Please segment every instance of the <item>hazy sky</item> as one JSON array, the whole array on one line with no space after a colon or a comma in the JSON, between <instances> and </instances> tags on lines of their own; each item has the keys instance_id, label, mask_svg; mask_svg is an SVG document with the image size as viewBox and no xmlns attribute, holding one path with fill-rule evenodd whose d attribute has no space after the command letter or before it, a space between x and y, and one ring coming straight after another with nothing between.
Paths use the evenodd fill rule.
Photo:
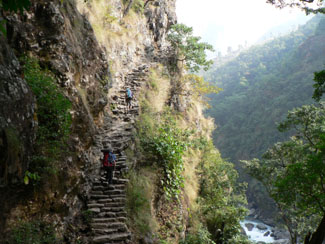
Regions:
<instances>
[{"instance_id":1,"label":"hazy sky","mask_svg":"<svg viewBox=\"0 0 325 244\"><path fill-rule=\"evenodd\" d=\"M254 43L264 34L273 27L278 26L284 23L296 20L301 23L306 21L303 12L299 10L287 9L279 10L269 4L265 4L266 0L176 0L176 8L179 23L183 23L194 28L194 35L201 36L202 40L210 43L218 50L225 52L228 46L236 47L240 44L244 45L246 40L249 45Z\"/></svg>"}]
</instances>

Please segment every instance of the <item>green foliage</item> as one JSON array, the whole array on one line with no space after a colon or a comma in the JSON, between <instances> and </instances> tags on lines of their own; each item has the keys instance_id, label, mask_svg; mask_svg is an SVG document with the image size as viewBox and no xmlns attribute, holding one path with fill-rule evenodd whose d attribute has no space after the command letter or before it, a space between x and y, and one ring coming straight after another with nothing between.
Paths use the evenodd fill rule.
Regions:
<instances>
[{"instance_id":1,"label":"green foliage","mask_svg":"<svg viewBox=\"0 0 325 244\"><path fill-rule=\"evenodd\" d=\"M320 100L322 96L325 91L325 70L322 70L322 71L314 73L314 78L315 84L313 86L315 89L313 95L313 99L317 100L315 101L320 101Z\"/></svg>"},{"instance_id":2,"label":"green foliage","mask_svg":"<svg viewBox=\"0 0 325 244\"><path fill-rule=\"evenodd\" d=\"M317 1L311 0L267 0L267 4L268 3L272 4L279 8L290 7L297 7L304 10L305 11L307 15L311 13L315 14L320 13L325 13L325 9L322 5L324 1L325 0L315 0ZM316 9L315 7L315 3L316 3L318 7Z\"/></svg>"},{"instance_id":3,"label":"green foliage","mask_svg":"<svg viewBox=\"0 0 325 244\"><path fill-rule=\"evenodd\" d=\"M232 241L235 237L240 235L240 226L239 222L246 216L247 210L244 206L246 204L246 200L244 192L245 185L237 183L238 174L231 163L225 161L221 158L219 153L210 142L205 148L202 162L199 169L199 174L201 175L200 194L200 198L199 202L200 208L200 215L203 219L202 220L207 226L207 228L212 235L212 239L217 243L236 243Z\"/></svg>"},{"instance_id":4,"label":"green foliage","mask_svg":"<svg viewBox=\"0 0 325 244\"><path fill-rule=\"evenodd\" d=\"M18 222L18 223L14 229L10 232L10 235L8 240L8 244L58 244L59 242L55 235L55 231L53 226L51 224L41 221L33 220L35 221L27 222Z\"/></svg>"},{"instance_id":5,"label":"green foliage","mask_svg":"<svg viewBox=\"0 0 325 244\"><path fill-rule=\"evenodd\" d=\"M44 173L52 173L55 172L53 168L50 163L59 158L66 148L66 142L70 133L71 120L71 116L69 112L71 105L70 101L64 96L62 92L56 84L53 75L48 71L41 69L38 63L35 59L25 57L21 60L24 64L24 74L27 82L36 97L37 107L36 113L38 122L38 129L36 141L37 152L33 155L30 171L30 177L34 174L41 175Z\"/></svg>"},{"instance_id":6,"label":"green foliage","mask_svg":"<svg viewBox=\"0 0 325 244\"><path fill-rule=\"evenodd\" d=\"M186 83L188 82L191 86L193 95L207 99L208 98L204 95L215 93L213 94L216 94L223 90L222 89L218 87L218 86L207 81L202 77L194 74L187 74L182 77L182 81Z\"/></svg>"},{"instance_id":7,"label":"green foliage","mask_svg":"<svg viewBox=\"0 0 325 244\"><path fill-rule=\"evenodd\" d=\"M22 12L23 14L24 9L28 10L30 6L30 0L0 0L0 10L2 10L17 13L19 10L21 14ZM5 20L1 20L0 18L0 33L3 33L1 34L5 35L7 34L5 26L6 22Z\"/></svg>"},{"instance_id":8,"label":"green foliage","mask_svg":"<svg viewBox=\"0 0 325 244\"><path fill-rule=\"evenodd\" d=\"M191 233L187 235L186 236L185 240L180 241L180 244L215 244L215 243L212 239L211 241L211 236L210 232L203 226L201 224L197 232L195 233Z\"/></svg>"},{"instance_id":9,"label":"green foliage","mask_svg":"<svg viewBox=\"0 0 325 244\"><path fill-rule=\"evenodd\" d=\"M48 71L42 71L36 60L27 58L24 58L24 70L25 78L37 99L37 116L39 124L39 138L41 142L62 140L66 139L70 132L71 118L70 114L68 112L71 106L70 102L63 94L57 86L53 77Z\"/></svg>"},{"instance_id":10,"label":"green foliage","mask_svg":"<svg viewBox=\"0 0 325 244\"><path fill-rule=\"evenodd\" d=\"M289 35L270 41L263 45L253 47L242 53L236 58L219 67L212 68L210 72L204 75L205 79L211 82L217 81L216 85L224 89L221 93L210 95L212 108L207 113L214 118L218 128L214 133L214 139L223 156L235 161L244 157L260 157L267 148L274 143L287 138L288 134L279 134L274 125L277 121L281 121L289 110L304 104L312 103L312 75L315 71L323 68L324 60L320 53L325 51L323 43L320 38L313 39L314 32L320 20L325 17L319 16ZM260 64L264 65L267 69L262 69ZM241 84L245 78L245 85Z\"/></svg>"},{"instance_id":11,"label":"green foliage","mask_svg":"<svg viewBox=\"0 0 325 244\"><path fill-rule=\"evenodd\" d=\"M89 210L84 210L83 212L82 210L81 217L82 215L82 220L83 220L85 224L89 225L90 224L92 219L94 216L94 212L93 212Z\"/></svg>"},{"instance_id":12,"label":"green foliage","mask_svg":"<svg viewBox=\"0 0 325 244\"><path fill-rule=\"evenodd\" d=\"M183 174L184 166L182 157L190 144L189 139L191 132L187 130L182 130L177 128L175 119L171 113L166 112L161 120L161 122L154 125L150 125L146 123L141 124L143 129L139 128L139 136L141 144L144 149L158 164L164 171L164 177L161 182L164 191L168 199L169 198L178 197L179 194L184 185L184 179ZM149 134L147 129L153 131Z\"/></svg>"},{"instance_id":13,"label":"green foliage","mask_svg":"<svg viewBox=\"0 0 325 244\"><path fill-rule=\"evenodd\" d=\"M237 168L240 173L240 180L249 182L247 194L249 201L253 201L263 211L263 215L268 218L274 218L276 209L271 199L264 194L266 192L259 183L246 174L239 164L239 159L259 158L266 149L278 141L286 140L292 132L279 133L274 125L286 117L287 111L304 104L310 104L314 102L312 98L313 89L312 84L313 72L324 69L324 59L321 53L325 53L324 39L325 33L314 36L320 22L325 16L316 16L296 31L258 46L254 46L247 50L242 52L236 57L230 60L225 57L227 62L222 65L222 59L204 75L205 79L224 89L221 93L209 95L211 108L207 113L214 118L217 128L213 133L214 141L223 156L236 164Z\"/></svg>"},{"instance_id":14,"label":"green foliage","mask_svg":"<svg viewBox=\"0 0 325 244\"><path fill-rule=\"evenodd\" d=\"M25 173L24 181L25 185L28 185L30 181L31 180L35 182L40 181L40 177L36 171L36 173L32 173L27 170Z\"/></svg>"},{"instance_id":15,"label":"green foliage","mask_svg":"<svg viewBox=\"0 0 325 244\"><path fill-rule=\"evenodd\" d=\"M183 24L176 24L170 27L167 39L168 39L173 47L177 53L177 58L176 62L179 61L185 62L186 67L192 72L196 72L200 70L200 66L207 70L213 62L206 60L206 55L205 51L208 50L213 51L212 45L203 42L199 42L201 38L200 37L192 36L193 32L193 29ZM177 66L177 63L174 63L175 67Z\"/></svg>"},{"instance_id":16,"label":"green foliage","mask_svg":"<svg viewBox=\"0 0 325 244\"><path fill-rule=\"evenodd\" d=\"M0 8L4 9L3 10L17 13L19 10L21 13L25 10L24 9L28 10L31 4L29 0L0 0Z\"/></svg>"},{"instance_id":17,"label":"green foliage","mask_svg":"<svg viewBox=\"0 0 325 244\"><path fill-rule=\"evenodd\" d=\"M5 37L7 34L7 32L5 27L6 23L6 20L0 20L0 33L2 33Z\"/></svg>"},{"instance_id":18,"label":"green foliage","mask_svg":"<svg viewBox=\"0 0 325 244\"><path fill-rule=\"evenodd\" d=\"M324 185L325 167L324 163L325 157L325 104L323 102L317 106L313 105L305 106L293 110L289 112L286 120L278 126L280 131L285 131L293 128L295 134L289 141L277 143L264 154L262 160L255 159L250 161L243 161L250 173L264 184L270 194L276 202L284 219L293 240L297 240L299 236L302 237L310 230L315 231L318 222L321 216L325 216L325 194Z\"/></svg>"}]
</instances>

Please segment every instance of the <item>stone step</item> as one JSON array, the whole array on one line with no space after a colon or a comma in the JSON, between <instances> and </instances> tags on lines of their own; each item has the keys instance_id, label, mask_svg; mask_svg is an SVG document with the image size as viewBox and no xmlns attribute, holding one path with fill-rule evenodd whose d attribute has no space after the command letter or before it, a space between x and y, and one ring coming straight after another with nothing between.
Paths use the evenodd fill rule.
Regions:
<instances>
[{"instance_id":1,"label":"stone step","mask_svg":"<svg viewBox=\"0 0 325 244\"><path fill-rule=\"evenodd\" d=\"M126 218L124 217L118 217L114 218L93 218L92 221L94 223L101 223L105 222L103 223L110 222L125 222L126 220Z\"/></svg>"},{"instance_id":2,"label":"stone step","mask_svg":"<svg viewBox=\"0 0 325 244\"><path fill-rule=\"evenodd\" d=\"M93 199L106 199L110 197L109 195L105 195L101 194L102 195L96 194L98 195L90 195L90 198Z\"/></svg>"},{"instance_id":3,"label":"stone step","mask_svg":"<svg viewBox=\"0 0 325 244\"><path fill-rule=\"evenodd\" d=\"M93 239L93 243L95 244L99 243L100 244L104 244L108 242L115 241L123 241L129 239L130 239L131 235L130 233L115 233L117 234L108 235L104 235L96 237Z\"/></svg>"},{"instance_id":4,"label":"stone step","mask_svg":"<svg viewBox=\"0 0 325 244\"><path fill-rule=\"evenodd\" d=\"M117 184L115 185L111 185L115 188L113 189L125 189L125 185L123 184L118 185Z\"/></svg>"},{"instance_id":5,"label":"stone step","mask_svg":"<svg viewBox=\"0 0 325 244\"><path fill-rule=\"evenodd\" d=\"M93 228L92 230L96 236L100 235L111 234L115 233L119 230L117 229L99 229Z\"/></svg>"},{"instance_id":6,"label":"stone step","mask_svg":"<svg viewBox=\"0 0 325 244\"><path fill-rule=\"evenodd\" d=\"M113 202L113 199L109 198L105 198L107 199L99 199L98 202L100 203L104 203L104 204L108 203Z\"/></svg>"},{"instance_id":7,"label":"stone step","mask_svg":"<svg viewBox=\"0 0 325 244\"><path fill-rule=\"evenodd\" d=\"M119 194L111 194L109 195L111 199L113 199L114 202L114 199L122 197L125 197L125 193L121 193Z\"/></svg>"},{"instance_id":8,"label":"stone step","mask_svg":"<svg viewBox=\"0 0 325 244\"><path fill-rule=\"evenodd\" d=\"M121 207L121 204L120 206L108 207L104 207L100 209L104 212L112 212L116 213L118 212L122 212L126 209L123 207L124 203Z\"/></svg>"},{"instance_id":9,"label":"stone step","mask_svg":"<svg viewBox=\"0 0 325 244\"><path fill-rule=\"evenodd\" d=\"M103 218L110 218L123 217L127 217L127 213L125 212L99 212L101 213L96 213L96 218L102 217Z\"/></svg>"},{"instance_id":10,"label":"stone step","mask_svg":"<svg viewBox=\"0 0 325 244\"><path fill-rule=\"evenodd\" d=\"M126 143L130 141L130 137L121 137L123 138L118 138L114 139L110 138L110 144L112 145L114 143Z\"/></svg>"},{"instance_id":11,"label":"stone step","mask_svg":"<svg viewBox=\"0 0 325 244\"><path fill-rule=\"evenodd\" d=\"M130 181L127 179L119 179L113 178L113 184L126 184Z\"/></svg>"},{"instance_id":12,"label":"stone step","mask_svg":"<svg viewBox=\"0 0 325 244\"><path fill-rule=\"evenodd\" d=\"M120 207L121 205L121 203L119 202L109 202L111 203L106 203L105 202L104 207ZM123 205L122 206L126 205L123 203L122 203Z\"/></svg>"},{"instance_id":13,"label":"stone step","mask_svg":"<svg viewBox=\"0 0 325 244\"><path fill-rule=\"evenodd\" d=\"M126 228L126 224L121 222L108 222L104 223L92 223L90 224L92 228L97 229L106 229L108 228L113 229L111 228L118 229L124 229Z\"/></svg>"},{"instance_id":14,"label":"stone step","mask_svg":"<svg viewBox=\"0 0 325 244\"><path fill-rule=\"evenodd\" d=\"M104 192L104 193L108 195L121 194L125 194L125 190L121 189L116 189L114 190L108 190Z\"/></svg>"},{"instance_id":15,"label":"stone step","mask_svg":"<svg viewBox=\"0 0 325 244\"><path fill-rule=\"evenodd\" d=\"M86 205L88 206L86 207L91 208L97 208L106 207L106 205L104 204L94 203L90 203Z\"/></svg>"},{"instance_id":16,"label":"stone step","mask_svg":"<svg viewBox=\"0 0 325 244\"><path fill-rule=\"evenodd\" d=\"M97 214L101 212L100 208L91 208L87 210L93 213Z\"/></svg>"}]
</instances>

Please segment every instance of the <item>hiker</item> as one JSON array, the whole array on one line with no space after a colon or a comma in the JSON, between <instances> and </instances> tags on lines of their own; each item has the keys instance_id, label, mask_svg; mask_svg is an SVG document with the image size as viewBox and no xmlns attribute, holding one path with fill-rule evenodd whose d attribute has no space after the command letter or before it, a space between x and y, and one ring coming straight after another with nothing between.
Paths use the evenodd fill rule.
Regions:
<instances>
[{"instance_id":1,"label":"hiker","mask_svg":"<svg viewBox=\"0 0 325 244\"><path fill-rule=\"evenodd\" d=\"M116 156L113 154L111 149L109 148L104 148L104 149L100 151L102 151L104 155L103 162L103 167L106 173L106 178L108 182L108 184L112 184L113 177L113 173L115 169L116 165Z\"/></svg>"},{"instance_id":2,"label":"hiker","mask_svg":"<svg viewBox=\"0 0 325 244\"><path fill-rule=\"evenodd\" d=\"M130 88L127 88L126 91L126 98L127 110L130 110L132 106L132 102L131 104L133 96L131 89L130 91Z\"/></svg>"}]
</instances>

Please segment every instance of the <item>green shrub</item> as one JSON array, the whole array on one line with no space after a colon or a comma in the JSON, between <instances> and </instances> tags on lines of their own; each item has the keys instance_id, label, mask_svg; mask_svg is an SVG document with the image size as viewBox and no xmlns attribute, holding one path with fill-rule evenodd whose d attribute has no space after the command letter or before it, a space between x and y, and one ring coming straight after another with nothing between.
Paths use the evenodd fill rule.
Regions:
<instances>
[{"instance_id":1,"label":"green shrub","mask_svg":"<svg viewBox=\"0 0 325 244\"><path fill-rule=\"evenodd\" d=\"M223 244L241 243L239 242L234 242L235 239L239 240L240 230L240 222L246 216L247 210L244 206L247 204L244 192L246 185L237 183L238 174L233 165L230 163L222 159L219 152L215 148L210 140L204 150L202 161L198 170L201 177L200 181L199 216L201 216L201 222L206 224L207 229L211 234L211 239L218 243L222 242Z\"/></svg>"},{"instance_id":2,"label":"green shrub","mask_svg":"<svg viewBox=\"0 0 325 244\"><path fill-rule=\"evenodd\" d=\"M36 142L36 151L32 158L29 170L30 176L32 176L36 174L41 175L45 173L55 173L52 163L59 158L66 149L66 142L70 133L71 121L71 117L69 110L71 106L71 102L66 98L61 90L56 83L53 74L46 70L41 69L36 59L25 57L21 59L23 65L25 78L29 86L33 92L36 98L37 105L36 116L37 114L38 128ZM33 179L33 177L29 177L26 175L29 179Z\"/></svg>"},{"instance_id":3,"label":"green shrub","mask_svg":"<svg viewBox=\"0 0 325 244\"><path fill-rule=\"evenodd\" d=\"M11 244L55 244L59 243L58 239L56 237L54 227L50 224L43 221L33 220L35 221L27 222L19 222L12 230L9 235L9 238L8 243Z\"/></svg>"},{"instance_id":4,"label":"green shrub","mask_svg":"<svg viewBox=\"0 0 325 244\"><path fill-rule=\"evenodd\" d=\"M83 221L84 221L85 224L90 224L91 221L94 216L94 212L93 212L89 210L85 210L81 212L81 216Z\"/></svg>"},{"instance_id":5,"label":"green shrub","mask_svg":"<svg viewBox=\"0 0 325 244\"><path fill-rule=\"evenodd\" d=\"M41 69L36 59L28 58L24 58L24 72L25 78L37 99L37 117L39 124L39 130L38 137L41 142L54 142L61 141L66 138L69 134L71 122L71 116L68 112L71 106L71 102L64 96L62 92L56 84L53 75L48 71Z\"/></svg>"},{"instance_id":6,"label":"green shrub","mask_svg":"<svg viewBox=\"0 0 325 244\"><path fill-rule=\"evenodd\" d=\"M183 130L177 127L175 119L176 116L167 111L163 114L160 117L160 121L154 121L149 118L158 118L159 116L148 113L148 114L141 117L142 119L138 125L138 139L139 137L141 146L148 157L151 157L151 160L157 162L158 166L162 167L164 172L164 176L161 182L162 187L165 193L167 198L177 198L184 185L183 169L184 170L183 156L185 152L190 145L189 138L192 132L188 130Z\"/></svg>"},{"instance_id":7,"label":"green shrub","mask_svg":"<svg viewBox=\"0 0 325 244\"><path fill-rule=\"evenodd\" d=\"M185 240L180 241L180 244L215 244L215 242L211 239L211 235L207 229L201 225L200 226L197 232L195 233L191 233L187 235L186 236Z\"/></svg>"}]
</instances>

